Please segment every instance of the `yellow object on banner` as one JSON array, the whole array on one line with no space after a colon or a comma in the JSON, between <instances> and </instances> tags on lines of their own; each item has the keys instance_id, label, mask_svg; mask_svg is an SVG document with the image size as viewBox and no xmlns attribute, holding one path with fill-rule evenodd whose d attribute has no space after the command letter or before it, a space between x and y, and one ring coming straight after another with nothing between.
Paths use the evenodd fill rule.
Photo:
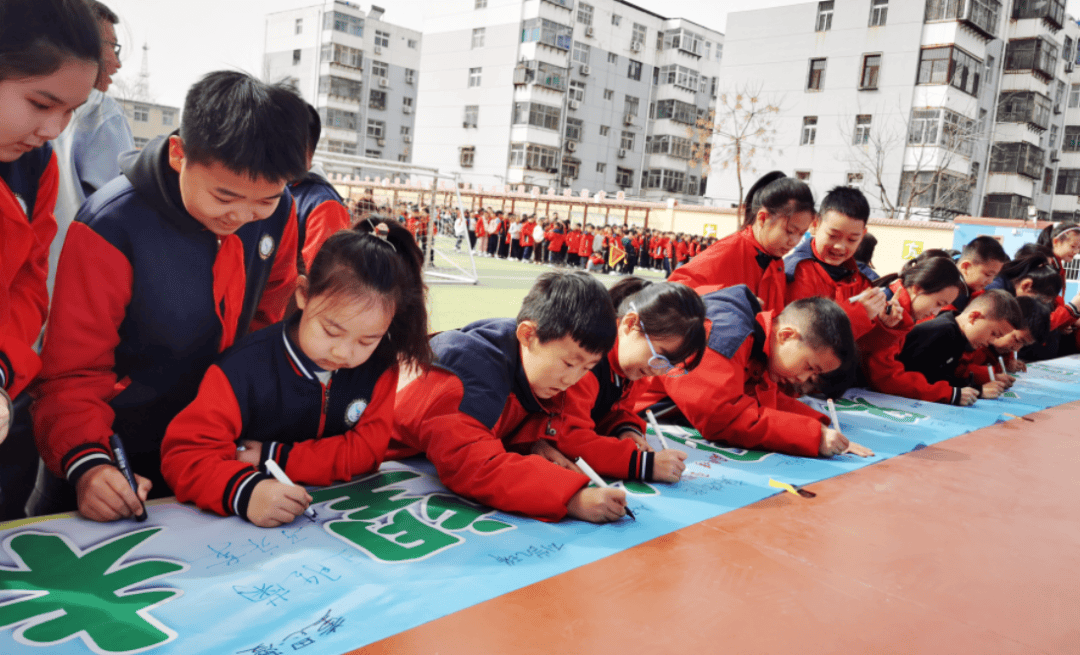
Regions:
<instances>
[{"instance_id":1,"label":"yellow object on banner","mask_svg":"<svg viewBox=\"0 0 1080 655\"><path fill-rule=\"evenodd\" d=\"M704 224L703 231L703 237L717 237L718 228L717 224Z\"/></svg>"},{"instance_id":2,"label":"yellow object on banner","mask_svg":"<svg viewBox=\"0 0 1080 655\"><path fill-rule=\"evenodd\" d=\"M626 253L618 242L612 242L609 249L609 266L613 267L617 265L625 259Z\"/></svg>"},{"instance_id":3,"label":"yellow object on banner","mask_svg":"<svg viewBox=\"0 0 1080 655\"><path fill-rule=\"evenodd\" d=\"M913 259L922 253L924 249L924 241L906 240L903 244L903 249L902 258L905 260Z\"/></svg>"},{"instance_id":4,"label":"yellow object on banner","mask_svg":"<svg viewBox=\"0 0 1080 655\"><path fill-rule=\"evenodd\" d=\"M769 486L772 487L781 489L795 495L799 495L795 488L791 485L787 483L780 482L770 478L769 481Z\"/></svg>"}]
</instances>

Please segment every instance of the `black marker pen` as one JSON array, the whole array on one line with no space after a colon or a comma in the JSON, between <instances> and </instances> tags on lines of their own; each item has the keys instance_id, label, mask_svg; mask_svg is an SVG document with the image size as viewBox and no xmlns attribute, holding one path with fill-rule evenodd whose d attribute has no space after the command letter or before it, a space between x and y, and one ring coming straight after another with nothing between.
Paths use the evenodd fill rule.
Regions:
<instances>
[{"instance_id":1,"label":"black marker pen","mask_svg":"<svg viewBox=\"0 0 1080 655\"><path fill-rule=\"evenodd\" d=\"M138 487L131 469L122 443L118 435L115 433L110 436L110 444L117 466L126 479L138 499ZM136 521L141 522L147 520L147 514L144 503L142 506L142 512L134 517Z\"/></svg>"}]
</instances>

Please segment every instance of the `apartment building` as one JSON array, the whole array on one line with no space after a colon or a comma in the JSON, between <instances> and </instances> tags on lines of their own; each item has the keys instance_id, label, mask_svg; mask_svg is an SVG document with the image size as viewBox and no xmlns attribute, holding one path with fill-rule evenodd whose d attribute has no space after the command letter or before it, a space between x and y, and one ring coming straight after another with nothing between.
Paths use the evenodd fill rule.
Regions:
<instances>
[{"instance_id":1,"label":"apartment building","mask_svg":"<svg viewBox=\"0 0 1080 655\"><path fill-rule=\"evenodd\" d=\"M1066 103L1080 29L1064 12L1064 0L831 0L729 14L722 80L734 88L750 86L775 99L783 109L774 121L776 151L758 155L753 163L758 172L778 168L807 180L819 197L835 185L858 185L869 197L877 215L948 220L960 213L1004 217L1049 216L1055 205L1053 189L1064 131ZM710 176L708 195L723 204L738 203L738 183L731 168Z\"/></svg>"},{"instance_id":2,"label":"apartment building","mask_svg":"<svg viewBox=\"0 0 1080 655\"><path fill-rule=\"evenodd\" d=\"M131 129L136 149L141 150L148 142L161 135L167 135L179 128L181 110L176 107L162 105L136 100L115 98L123 109Z\"/></svg>"},{"instance_id":3,"label":"apartment building","mask_svg":"<svg viewBox=\"0 0 1080 655\"><path fill-rule=\"evenodd\" d=\"M366 13L357 4L340 0L327 0L321 4L269 14L266 19L263 78L271 82L287 81L295 85L305 99L317 108L322 119L323 131L319 147L327 152L354 155L396 162L411 162L417 102L421 41L421 33L383 21L384 9L374 6ZM380 175L378 168L343 171L361 175Z\"/></svg>"},{"instance_id":4,"label":"apartment building","mask_svg":"<svg viewBox=\"0 0 1080 655\"><path fill-rule=\"evenodd\" d=\"M698 201L703 192L704 166L694 161L696 125L714 106L723 46L723 34L683 19L670 18L620 0L448 0L428 6L424 29L415 161L460 173L464 180L485 185L524 184L548 188L616 192L633 196Z\"/></svg>"}]
</instances>

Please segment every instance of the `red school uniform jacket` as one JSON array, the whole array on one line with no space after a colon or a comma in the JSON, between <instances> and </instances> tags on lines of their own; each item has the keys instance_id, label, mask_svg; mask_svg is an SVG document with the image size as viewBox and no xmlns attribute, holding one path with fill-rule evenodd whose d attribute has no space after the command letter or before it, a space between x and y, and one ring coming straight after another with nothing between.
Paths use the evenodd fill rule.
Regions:
<instances>
[{"instance_id":1,"label":"red school uniform jacket","mask_svg":"<svg viewBox=\"0 0 1080 655\"><path fill-rule=\"evenodd\" d=\"M961 358L957 367L956 376L963 379L971 378L975 384L979 387L990 382L988 366L992 366L996 375L1003 373L1008 374L1007 370L1003 370L998 359L1000 357L1007 364L1014 360L1013 353L1009 352L999 354L991 344L983 348L964 354Z\"/></svg>"},{"instance_id":2,"label":"red school uniform jacket","mask_svg":"<svg viewBox=\"0 0 1080 655\"><path fill-rule=\"evenodd\" d=\"M677 261L684 262L688 260L690 256L688 247L685 241L678 241L675 246L675 254Z\"/></svg>"},{"instance_id":3,"label":"red school uniform jacket","mask_svg":"<svg viewBox=\"0 0 1080 655\"><path fill-rule=\"evenodd\" d=\"M536 224L530 221L522 224L522 230L519 239L519 244L523 247L531 247L535 245L535 241L533 235L533 231Z\"/></svg>"},{"instance_id":4,"label":"red school uniform jacket","mask_svg":"<svg viewBox=\"0 0 1080 655\"><path fill-rule=\"evenodd\" d=\"M310 172L301 180L291 185L290 190L296 203L298 239L298 245L305 270L309 270L316 254L326 240L338 231L349 228L351 217L336 189L323 177L315 172Z\"/></svg>"},{"instance_id":5,"label":"red school uniform jacket","mask_svg":"<svg viewBox=\"0 0 1080 655\"><path fill-rule=\"evenodd\" d=\"M577 254L583 257L589 256L592 252L592 246L595 235L583 232L579 238Z\"/></svg>"},{"instance_id":6,"label":"red school uniform jacket","mask_svg":"<svg viewBox=\"0 0 1080 655\"><path fill-rule=\"evenodd\" d=\"M581 234L579 230L572 230L566 234L565 243L568 253L576 253L580 242Z\"/></svg>"},{"instance_id":7,"label":"red school uniform jacket","mask_svg":"<svg viewBox=\"0 0 1080 655\"><path fill-rule=\"evenodd\" d=\"M871 389L888 394L927 401L957 404L960 399L960 389L954 387L945 381L931 383L920 373L906 370L899 359L907 334L914 326L910 296L899 280L891 285L890 289L905 312L900 324L892 330L874 330L863 337L859 343L863 370Z\"/></svg>"},{"instance_id":8,"label":"red school uniform jacket","mask_svg":"<svg viewBox=\"0 0 1080 655\"><path fill-rule=\"evenodd\" d=\"M839 266L831 266L818 259L814 240L801 242L784 260L786 283L785 304L807 297L823 297L836 301L851 321L853 336L857 340L877 327L883 327L875 320L870 318L862 304L850 301L850 298L872 287L872 283L859 269L853 259L849 259Z\"/></svg>"},{"instance_id":9,"label":"red school uniform jacket","mask_svg":"<svg viewBox=\"0 0 1080 655\"><path fill-rule=\"evenodd\" d=\"M236 460L236 443L241 440L263 441L263 461L273 459L294 483L324 486L375 470L381 463L393 427L393 406L397 383L397 368L392 361L374 356L357 368L336 370L324 385L315 372L320 371L288 334L300 320L297 316L245 338L208 369L195 400L176 416L168 427L162 446L162 473L180 502L194 501L199 507L224 515L234 514L246 519L248 505L254 485L272 477L259 468Z\"/></svg>"},{"instance_id":10,"label":"red school uniform jacket","mask_svg":"<svg viewBox=\"0 0 1080 655\"><path fill-rule=\"evenodd\" d=\"M540 457L521 455L507 450L527 417L539 415L555 420L562 398L557 397L541 404L532 392L520 360L520 349L516 336L515 319L489 319L470 324L464 328L436 334L430 341L438 361L435 368L406 384L396 395L394 437L386 459L425 453L438 472L441 480L450 490L506 512L516 512L552 522L566 515L569 499L588 484L588 477L570 471Z\"/></svg>"},{"instance_id":11,"label":"red school uniform jacket","mask_svg":"<svg viewBox=\"0 0 1080 655\"><path fill-rule=\"evenodd\" d=\"M194 399L203 375L221 351L247 333L281 320L296 284L297 243L295 205L287 188L271 217L244 225L234 234L220 240L187 212L181 198L178 175L169 167L164 136L121 162L122 175L98 191L83 205L67 235L57 270L53 307L42 352L43 368L32 409L35 435L40 454L51 471L74 484L80 475L96 465L111 462L109 435L118 432L132 458L159 467L161 439L170 420Z\"/></svg>"},{"instance_id":12,"label":"red school uniform jacket","mask_svg":"<svg viewBox=\"0 0 1080 655\"><path fill-rule=\"evenodd\" d=\"M681 282L693 288L708 286L720 286L724 287L745 284L762 301L764 310L779 313L784 307L786 281L782 259L766 253L753 236L752 225L722 239L711 246L693 260L673 271L668 281Z\"/></svg>"},{"instance_id":13,"label":"red school uniform jacket","mask_svg":"<svg viewBox=\"0 0 1080 655\"><path fill-rule=\"evenodd\" d=\"M486 224L487 218L482 214L475 215L476 220L475 233L477 238L481 238L486 237Z\"/></svg>"},{"instance_id":14,"label":"red school uniform jacket","mask_svg":"<svg viewBox=\"0 0 1080 655\"><path fill-rule=\"evenodd\" d=\"M40 371L41 363L34 346L48 313L49 300L46 282L48 271L48 251L57 231L54 211L58 186L57 160L49 143L25 154L13 162L0 162L0 385L12 398L21 393Z\"/></svg>"},{"instance_id":15,"label":"red school uniform jacket","mask_svg":"<svg viewBox=\"0 0 1080 655\"><path fill-rule=\"evenodd\" d=\"M545 237L548 242L548 250L551 252L557 253L561 252L566 241L566 235L562 233L561 229L553 229L545 233Z\"/></svg>"},{"instance_id":16,"label":"red school uniform jacket","mask_svg":"<svg viewBox=\"0 0 1080 655\"><path fill-rule=\"evenodd\" d=\"M704 438L741 448L773 451L811 457L819 455L822 424L828 424L828 418L782 392L767 374L773 313L761 312L756 298L745 284L713 291L706 287L700 289L706 310L707 349L700 365L682 377L654 376L648 389L637 401L636 408L639 412L668 397Z\"/></svg>"}]
</instances>

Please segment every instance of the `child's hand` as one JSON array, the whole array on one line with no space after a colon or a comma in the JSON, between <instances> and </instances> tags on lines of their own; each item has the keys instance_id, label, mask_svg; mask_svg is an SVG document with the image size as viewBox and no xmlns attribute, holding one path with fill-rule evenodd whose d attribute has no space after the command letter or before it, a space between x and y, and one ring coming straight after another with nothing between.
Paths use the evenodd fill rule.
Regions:
<instances>
[{"instance_id":1,"label":"child's hand","mask_svg":"<svg viewBox=\"0 0 1080 655\"><path fill-rule=\"evenodd\" d=\"M968 406L973 405L979 396L979 390L972 387L965 387L961 389L960 406Z\"/></svg>"},{"instance_id":2,"label":"child's hand","mask_svg":"<svg viewBox=\"0 0 1080 655\"><path fill-rule=\"evenodd\" d=\"M1000 373L996 375L996 380L1005 383L1006 388L1010 388L1014 385L1016 381L1015 377L1006 373Z\"/></svg>"},{"instance_id":3,"label":"child's hand","mask_svg":"<svg viewBox=\"0 0 1080 655\"><path fill-rule=\"evenodd\" d=\"M634 441L639 451L650 452L654 452L654 449L651 447L643 436L632 430L626 430L618 435L619 440L628 439Z\"/></svg>"},{"instance_id":4,"label":"child's hand","mask_svg":"<svg viewBox=\"0 0 1080 655\"><path fill-rule=\"evenodd\" d=\"M1022 372L1026 372L1026 364L1018 359L1014 359L1006 362L1006 370L1010 373Z\"/></svg>"},{"instance_id":5,"label":"child's hand","mask_svg":"<svg viewBox=\"0 0 1080 655\"><path fill-rule=\"evenodd\" d=\"M822 425L821 441L819 447L819 454L824 457L828 457L846 454L854 454L863 457L869 457L874 455L873 451L854 442L849 441L843 434L835 430Z\"/></svg>"},{"instance_id":6,"label":"child's hand","mask_svg":"<svg viewBox=\"0 0 1080 655\"><path fill-rule=\"evenodd\" d=\"M885 292L879 288L873 288L864 292L862 296L856 303L862 305L866 311L869 318L872 320L876 317L883 315L887 302Z\"/></svg>"},{"instance_id":7,"label":"child's hand","mask_svg":"<svg viewBox=\"0 0 1080 655\"><path fill-rule=\"evenodd\" d=\"M303 487L283 484L275 480L267 479L259 482L254 488L248 505L247 516L250 522L260 527L269 528L289 523L302 513L309 506L313 499Z\"/></svg>"},{"instance_id":8,"label":"child's hand","mask_svg":"<svg viewBox=\"0 0 1080 655\"><path fill-rule=\"evenodd\" d=\"M561 467L575 472L580 474L584 474L579 467L562 453L549 441L545 439L539 439L530 446L530 454L534 455L538 455Z\"/></svg>"},{"instance_id":9,"label":"child's hand","mask_svg":"<svg viewBox=\"0 0 1080 655\"><path fill-rule=\"evenodd\" d=\"M1007 387L1007 383L1003 380L998 379L982 385L982 397L986 399L994 399L999 397Z\"/></svg>"},{"instance_id":10,"label":"child's hand","mask_svg":"<svg viewBox=\"0 0 1080 655\"><path fill-rule=\"evenodd\" d=\"M258 467L262 464L262 442L250 440L245 440L237 443L236 460Z\"/></svg>"},{"instance_id":11,"label":"child's hand","mask_svg":"<svg viewBox=\"0 0 1080 655\"><path fill-rule=\"evenodd\" d=\"M611 488L585 487L574 495L567 504L568 514L574 518L595 523L600 523L614 521L625 515L626 502L625 493L622 489Z\"/></svg>"},{"instance_id":12,"label":"child's hand","mask_svg":"<svg viewBox=\"0 0 1080 655\"><path fill-rule=\"evenodd\" d=\"M9 430L12 417L11 413L12 405L10 399L7 394L0 389L0 444L5 440Z\"/></svg>"},{"instance_id":13,"label":"child's hand","mask_svg":"<svg viewBox=\"0 0 1080 655\"><path fill-rule=\"evenodd\" d=\"M902 320L904 312L903 308L899 303L898 299L895 297L887 303L889 309L888 313L883 312L878 316L878 320L886 327L891 328L896 327Z\"/></svg>"},{"instance_id":14,"label":"child's hand","mask_svg":"<svg viewBox=\"0 0 1080 655\"><path fill-rule=\"evenodd\" d=\"M672 483L679 482L685 469L685 465L684 461L687 457L687 453L680 450L672 449L665 449L656 455L654 462L652 478L653 481L666 482Z\"/></svg>"},{"instance_id":15,"label":"child's hand","mask_svg":"<svg viewBox=\"0 0 1080 655\"><path fill-rule=\"evenodd\" d=\"M91 469L79 478L76 488L79 512L85 517L94 521L107 522L138 515L143 511L142 503L146 501L152 485L151 481L137 474L134 475L138 488L138 495L133 492L124 475L114 465L102 464Z\"/></svg>"}]
</instances>

